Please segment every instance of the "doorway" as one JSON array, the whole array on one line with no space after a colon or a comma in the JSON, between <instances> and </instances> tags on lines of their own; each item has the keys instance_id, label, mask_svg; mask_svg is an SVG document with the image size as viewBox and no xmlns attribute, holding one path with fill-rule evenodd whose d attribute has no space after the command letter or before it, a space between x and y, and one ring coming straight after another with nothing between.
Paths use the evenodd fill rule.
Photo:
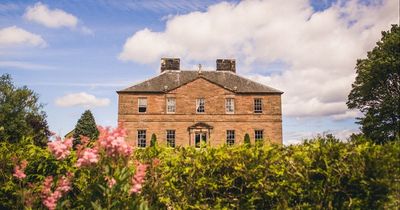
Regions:
<instances>
[{"instance_id":1,"label":"doorway","mask_svg":"<svg viewBox=\"0 0 400 210\"><path fill-rule=\"evenodd\" d=\"M207 142L207 133L205 132L196 132L195 135L195 148L200 148L202 144L206 144Z\"/></svg>"}]
</instances>

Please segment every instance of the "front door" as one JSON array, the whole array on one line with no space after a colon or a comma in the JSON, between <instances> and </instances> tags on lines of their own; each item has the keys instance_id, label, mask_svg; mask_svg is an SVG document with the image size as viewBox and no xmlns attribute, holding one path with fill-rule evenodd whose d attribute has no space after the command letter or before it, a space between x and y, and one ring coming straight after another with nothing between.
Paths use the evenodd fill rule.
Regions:
<instances>
[{"instance_id":1,"label":"front door","mask_svg":"<svg viewBox=\"0 0 400 210\"><path fill-rule=\"evenodd\" d=\"M196 148L200 148L201 144L206 144L207 142L207 133L205 132L197 132L199 133L195 133L195 146Z\"/></svg>"}]
</instances>

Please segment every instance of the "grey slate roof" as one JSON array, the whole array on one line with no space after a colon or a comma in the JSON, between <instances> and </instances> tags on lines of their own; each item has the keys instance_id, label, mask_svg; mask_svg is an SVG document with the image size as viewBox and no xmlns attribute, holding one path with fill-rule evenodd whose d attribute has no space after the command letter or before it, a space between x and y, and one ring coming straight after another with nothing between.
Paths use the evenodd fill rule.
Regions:
<instances>
[{"instance_id":1,"label":"grey slate roof","mask_svg":"<svg viewBox=\"0 0 400 210\"><path fill-rule=\"evenodd\" d=\"M148 93L155 93L166 92L170 91L197 79L198 78L203 78L211 82L229 90L238 93L266 93L281 94L284 92L250 80L243 77L239 76L234 73L227 71L201 71L201 74L197 71L165 71L159 75L150 79L135 85L116 92L121 93L141 93L139 92Z\"/></svg>"}]
</instances>

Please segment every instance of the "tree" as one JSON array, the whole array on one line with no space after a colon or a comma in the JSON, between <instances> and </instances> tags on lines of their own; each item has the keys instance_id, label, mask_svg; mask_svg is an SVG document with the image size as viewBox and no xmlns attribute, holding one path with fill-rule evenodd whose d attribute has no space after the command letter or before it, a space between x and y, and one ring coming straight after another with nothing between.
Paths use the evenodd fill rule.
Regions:
<instances>
[{"instance_id":1,"label":"tree","mask_svg":"<svg viewBox=\"0 0 400 210\"><path fill-rule=\"evenodd\" d=\"M400 48L400 27L397 25L392 25L391 31L382 31L382 37L375 48L367 54L367 58L357 60L356 69L357 75L355 81L352 85L352 89L348 97L347 105L351 109L359 109L365 116L358 118L361 129L365 136L371 139L377 143L382 143L394 140L399 138L400 122Z\"/></svg>"},{"instance_id":2,"label":"tree","mask_svg":"<svg viewBox=\"0 0 400 210\"><path fill-rule=\"evenodd\" d=\"M157 138L155 134L153 133L151 137L150 146L151 147L155 147L157 142Z\"/></svg>"},{"instance_id":3,"label":"tree","mask_svg":"<svg viewBox=\"0 0 400 210\"><path fill-rule=\"evenodd\" d=\"M95 120L90 110L86 110L81 116L79 120L78 120L73 133L73 138L74 138L73 142L73 146L75 149L77 145L82 143L81 142L81 136L85 136L89 138L92 141L96 140L99 136L99 132L97 128Z\"/></svg>"},{"instance_id":4,"label":"tree","mask_svg":"<svg viewBox=\"0 0 400 210\"><path fill-rule=\"evenodd\" d=\"M250 146L251 142L250 144L250 137L248 133L246 133L244 137L244 144Z\"/></svg>"},{"instance_id":5,"label":"tree","mask_svg":"<svg viewBox=\"0 0 400 210\"><path fill-rule=\"evenodd\" d=\"M12 143L18 142L24 137L32 137L34 141L35 145L43 147L47 144L49 136L51 135L46 119L46 113L42 111L43 105L38 102L38 95L33 91L29 89L25 86L21 87L15 87L9 74L3 74L0 78L0 132L0 142L5 141Z\"/></svg>"}]
</instances>

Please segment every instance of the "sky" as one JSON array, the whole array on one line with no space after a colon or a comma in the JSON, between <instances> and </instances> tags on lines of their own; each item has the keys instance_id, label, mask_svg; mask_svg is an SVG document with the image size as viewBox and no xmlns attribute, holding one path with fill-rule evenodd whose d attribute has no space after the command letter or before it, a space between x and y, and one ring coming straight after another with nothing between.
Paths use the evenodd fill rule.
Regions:
<instances>
[{"instance_id":1,"label":"sky","mask_svg":"<svg viewBox=\"0 0 400 210\"><path fill-rule=\"evenodd\" d=\"M350 134L360 132L355 118L361 115L357 110L348 110L346 105L347 97L355 77L355 60L364 58L381 37L381 31L389 31L391 24L399 24L399 0L359 1L306 0L224 1L205 0L199 1L160 1L96 0L80 1L74 0L38 1L0 0L0 74L9 73L17 86L25 85L39 94L51 130L62 136L72 130L84 110L91 109L98 125L116 126L118 101L116 91L158 75L161 57L180 57L182 69L196 69L197 64L202 64L204 70L214 70L216 58L236 58L238 74L283 91L282 101L283 115L283 135L285 144L296 143L319 134L331 133L345 140Z\"/></svg>"}]
</instances>

